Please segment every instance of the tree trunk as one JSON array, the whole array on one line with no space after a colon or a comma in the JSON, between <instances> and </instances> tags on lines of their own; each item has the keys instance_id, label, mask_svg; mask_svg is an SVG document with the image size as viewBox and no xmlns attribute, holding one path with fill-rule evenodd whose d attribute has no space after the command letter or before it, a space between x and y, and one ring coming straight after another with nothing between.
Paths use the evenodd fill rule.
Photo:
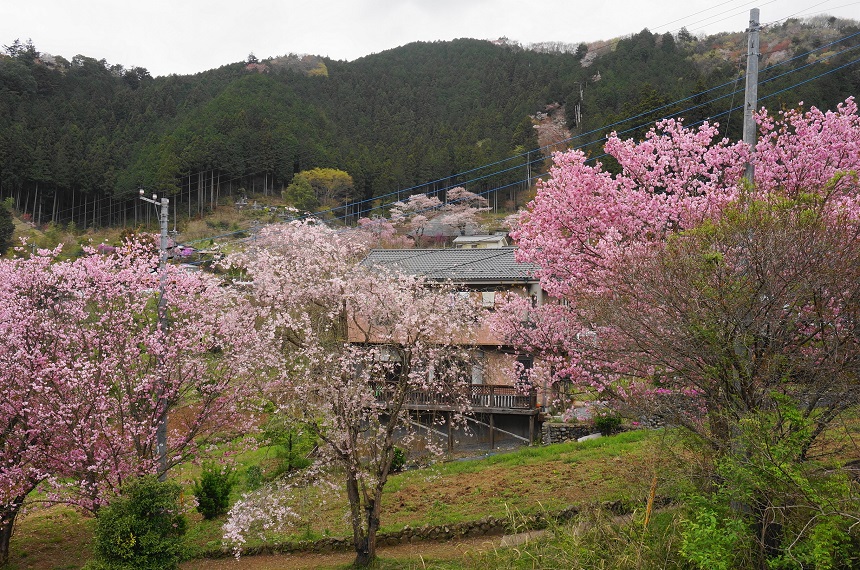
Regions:
<instances>
[{"instance_id":1,"label":"tree trunk","mask_svg":"<svg viewBox=\"0 0 860 570\"><path fill-rule=\"evenodd\" d=\"M346 486L350 510L350 515L353 532L353 542L356 553L356 566L362 565L359 562L365 558L367 542L362 523L361 508L361 497L357 479L351 471L349 466L347 466L347 482Z\"/></svg>"},{"instance_id":2,"label":"tree trunk","mask_svg":"<svg viewBox=\"0 0 860 570\"><path fill-rule=\"evenodd\" d=\"M32 220L37 228L40 223L41 203L39 201L39 185L38 180L35 185L35 193L33 205L33 213ZM37 212L37 204L40 206Z\"/></svg>"},{"instance_id":3,"label":"tree trunk","mask_svg":"<svg viewBox=\"0 0 860 570\"><path fill-rule=\"evenodd\" d=\"M356 557L353 566L364 568L369 566L376 560L376 535L380 525L379 510L379 500L372 500L362 509L360 488L357 478L350 472L347 476L347 493L350 505L350 512L353 529L353 540Z\"/></svg>"},{"instance_id":4,"label":"tree trunk","mask_svg":"<svg viewBox=\"0 0 860 570\"><path fill-rule=\"evenodd\" d=\"M23 503L24 496L19 496L0 508L0 567L4 567L8 564L10 543L15 521L18 514Z\"/></svg>"},{"instance_id":5,"label":"tree trunk","mask_svg":"<svg viewBox=\"0 0 860 570\"><path fill-rule=\"evenodd\" d=\"M376 537L380 524L378 501L373 501L373 505L366 506L367 522L366 532L360 541L356 542L356 558L354 562L354 566L359 567L368 567L376 560Z\"/></svg>"}]
</instances>

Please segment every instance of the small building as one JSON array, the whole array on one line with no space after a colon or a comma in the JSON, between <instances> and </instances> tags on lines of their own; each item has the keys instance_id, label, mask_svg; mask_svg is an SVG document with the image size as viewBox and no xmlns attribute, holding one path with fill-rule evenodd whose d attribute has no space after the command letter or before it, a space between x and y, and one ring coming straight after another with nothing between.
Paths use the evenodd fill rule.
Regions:
<instances>
[{"instance_id":1,"label":"small building","mask_svg":"<svg viewBox=\"0 0 860 570\"><path fill-rule=\"evenodd\" d=\"M518 262L515 258L516 247L497 245L506 241L508 236L502 234L495 236L460 236L464 237L495 238L484 243L496 244L492 247L461 247L441 249L373 249L362 263L366 266L378 266L412 275L421 276L430 281L450 283L463 295L469 295L486 310L493 311L501 294L511 293L531 298L534 305L543 304L544 296L539 280L535 275L538 268L535 264ZM539 417L544 397L543 390L532 389L524 391L512 374L512 370L531 368L533 361L530 355L518 354L513 347L505 344L486 323L481 323L469 344L473 349L470 365L473 412L476 427L482 428L492 448L497 436L529 441L534 438L535 424ZM413 408L424 410L425 406Z\"/></svg>"},{"instance_id":2,"label":"small building","mask_svg":"<svg viewBox=\"0 0 860 570\"><path fill-rule=\"evenodd\" d=\"M455 248L468 249L482 249L486 248L491 249L496 249L510 246L510 242L506 233L498 233L490 235L481 235L459 236L452 241Z\"/></svg>"}]
</instances>

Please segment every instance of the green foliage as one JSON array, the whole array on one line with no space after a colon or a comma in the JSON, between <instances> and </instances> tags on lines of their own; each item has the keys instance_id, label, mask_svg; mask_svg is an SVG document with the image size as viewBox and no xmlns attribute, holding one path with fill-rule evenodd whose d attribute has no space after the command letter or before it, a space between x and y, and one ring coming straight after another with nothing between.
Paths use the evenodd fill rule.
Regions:
<instances>
[{"instance_id":1,"label":"green foliage","mask_svg":"<svg viewBox=\"0 0 860 570\"><path fill-rule=\"evenodd\" d=\"M193 484L193 491L198 503L197 509L205 519L209 520L226 513L229 506L229 496L236 482L236 478L232 468L214 463L205 463L199 480L195 480Z\"/></svg>"},{"instance_id":2,"label":"green foliage","mask_svg":"<svg viewBox=\"0 0 860 570\"><path fill-rule=\"evenodd\" d=\"M749 538L744 522L726 515L705 502L701 502L698 506L693 508L692 519L683 521L682 538L680 552L689 561L704 570L725 570L738 567L736 564L740 545Z\"/></svg>"},{"instance_id":3,"label":"green foliage","mask_svg":"<svg viewBox=\"0 0 860 570\"><path fill-rule=\"evenodd\" d=\"M617 412L611 410L601 409L595 413L593 420L594 428L602 434L605 435L610 435L616 433L621 428L622 418Z\"/></svg>"},{"instance_id":4,"label":"green foliage","mask_svg":"<svg viewBox=\"0 0 860 570\"><path fill-rule=\"evenodd\" d=\"M275 450L275 455L277 463L271 477L276 477L288 472L306 468L312 463L308 456L316 446L317 442L316 438L306 430L299 429L294 426L283 423L275 416L265 427L263 431L264 438Z\"/></svg>"},{"instance_id":5,"label":"green foliage","mask_svg":"<svg viewBox=\"0 0 860 570\"><path fill-rule=\"evenodd\" d=\"M44 230L40 239L36 240L37 246L44 248L51 249L55 247L63 241L63 231L61 227L52 222L50 222Z\"/></svg>"},{"instance_id":6,"label":"green foliage","mask_svg":"<svg viewBox=\"0 0 860 570\"><path fill-rule=\"evenodd\" d=\"M717 459L714 477L715 484L712 491L691 499L691 519L684 524L682 551L687 559L702 568L740 568L763 564L773 568L854 568L860 565L860 533L854 525L860 516L858 505L860 490L838 467L806 459L806 447L814 429L813 419L806 416L803 408L784 396L773 395L777 409L752 414L741 421L734 449Z\"/></svg>"},{"instance_id":7,"label":"green foliage","mask_svg":"<svg viewBox=\"0 0 860 570\"><path fill-rule=\"evenodd\" d=\"M399 447L394 447L392 460L390 470L393 473L399 472L405 467L406 461L406 455L403 449Z\"/></svg>"},{"instance_id":8,"label":"green foliage","mask_svg":"<svg viewBox=\"0 0 860 570\"><path fill-rule=\"evenodd\" d=\"M252 491L259 489L262 485L264 481L262 468L258 465L252 465L247 468L245 475L245 486L247 490Z\"/></svg>"},{"instance_id":9,"label":"green foliage","mask_svg":"<svg viewBox=\"0 0 860 570\"><path fill-rule=\"evenodd\" d=\"M123 488L122 494L109 505L101 509L98 515L94 539L95 560L87 566L94 570L159 570L177 567L183 552L183 538L186 528L186 521L179 511L180 485L169 482L159 482L155 476L148 475L128 482Z\"/></svg>"},{"instance_id":10,"label":"green foliage","mask_svg":"<svg viewBox=\"0 0 860 570\"><path fill-rule=\"evenodd\" d=\"M330 168L315 168L297 173L284 193L284 198L299 210L314 211L320 206L332 207L344 204L353 197L354 183L352 178L346 171Z\"/></svg>"},{"instance_id":11,"label":"green foliage","mask_svg":"<svg viewBox=\"0 0 860 570\"><path fill-rule=\"evenodd\" d=\"M11 209L8 205L8 201L0 204L0 257L13 245L14 224Z\"/></svg>"},{"instance_id":12,"label":"green foliage","mask_svg":"<svg viewBox=\"0 0 860 570\"><path fill-rule=\"evenodd\" d=\"M283 193L284 200L300 211L314 212L320 204L309 181L305 178L297 177L286 189Z\"/></svg>"}]
</instances>

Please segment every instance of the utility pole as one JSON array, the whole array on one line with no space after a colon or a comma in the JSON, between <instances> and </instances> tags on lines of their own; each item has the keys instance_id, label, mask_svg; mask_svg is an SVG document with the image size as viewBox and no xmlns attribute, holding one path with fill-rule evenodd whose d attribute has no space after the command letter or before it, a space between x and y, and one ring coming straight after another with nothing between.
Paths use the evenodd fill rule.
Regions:
<instances>
[{"instance_id":1,"label":"utility pole","mask_svg":"<svg viewBox=\"0 0 860 570\"><path fill-rule=\"evenodd\" d=\"M166 299L165 295L168 235L169 198L162 197L159 202L157 195L153 194L151 199L144 195L144 189L139 189L140 199L156 206L160 205L160 237L159 260L159 281L158 320L160 330L164 332L167 326L166 311ZM164 381L158 388L157 400L158 412L156 431L156 452L159 468L159 481L165 481L167 472L167 405L164 395Z\"/></svg>"},{"instance_id":2,"label":"utility pole","mask_svg":"<svg viewBox=\"0 0 860 570\"><path fill-rule=\"evenodd\" d=\"M747 143L752 151L756 141L756 126L753 115L757 105L758 70L759 66L760 50L759 32L760 28L759 19L759 8L752 8L750 14L746 78L745 89L744 118L743 125L743 142ZM754 181L754 168L752 156L746 167L745 177L751 185Z\"/></svg>"}]
</instances>

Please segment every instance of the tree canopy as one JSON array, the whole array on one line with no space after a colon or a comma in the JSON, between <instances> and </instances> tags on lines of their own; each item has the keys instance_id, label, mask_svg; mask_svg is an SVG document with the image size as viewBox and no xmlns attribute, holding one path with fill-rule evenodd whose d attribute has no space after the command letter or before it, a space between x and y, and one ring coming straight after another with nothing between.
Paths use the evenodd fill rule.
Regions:
<instances>
[{"instance_id":1,"label":"tree canopy","mask_svg":"<svg viewBox=\"0 0 860 570\"><path fill-rule=\"evenodd\" d=\"M0 382L4 395L0 408L0 562L6 562L14 522L28 494L41 484L46 499L67 502L93 512L110 500L126 479L147 473L160 473L197 454L215 437L247 425L239 406L248 400L241 396L255 370L253 318L246 300L219 286L216 278L183 272L169 266L162 282L151 270L159 264L152 240L129 241L112 253L89 250L85 256L71 261L55 262L56 251L45 251L27 258L0 259ZM169 417L165 466L158 461L156 430ZM159 295L169 298L169 310L161 315Z\"/></svg>"},{"instance_id":2,"label":"tree canopy","mask_svg":"<svg viewBox=\"0 0 860 570\"><path fill-rule=\"evenodd\" d=\"M819 485L843 485L844 474L822 482L808 462L812 449L822 450L821 438L845 412L860 407L858 384L860 341L855 324L860 316L860 249L856 238L860 235L860 117L851 97L833 111L794 109L772 116L763 111L757 117L762 135L754 149L716 137L717 131L708 124L690 130L673 121L662 122L639 142L611 136L605 148L621 168L612 175L577 151L556 155L551 179L543 183L513 236L520 241L519 258L539 264L542 285L558 301L535 309L520 301L511 302L499 322L510 341L545 358L541 373L577 385L636 414L655 415L693 431L715 454L725 496L742 496L744 510L724 514L757 524L760 562L776 553L797 560L825 527L838 535L825 556L838 561L844 545L853 541L849 529L857 510L834 503ZM742 177L747 160L755 164L754 184ZM801 479L812 489L806 496L793 492Z\"/></svg>"}]
</instances>

